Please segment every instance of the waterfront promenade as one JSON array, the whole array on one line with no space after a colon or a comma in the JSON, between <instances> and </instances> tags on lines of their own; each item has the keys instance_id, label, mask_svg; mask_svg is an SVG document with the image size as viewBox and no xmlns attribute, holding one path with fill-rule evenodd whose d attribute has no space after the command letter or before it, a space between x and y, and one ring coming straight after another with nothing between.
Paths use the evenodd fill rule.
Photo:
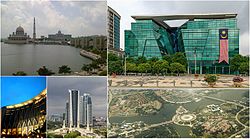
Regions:
<instances>
[{"instance_id":1,"label":"waterfront promenade","mask_svg":"<svg viewBox=\"0 0 250 139\"><path fill-rule=\"evenodd\" d=\"M89 58L93 60L97 60L97 59L101 58L101 56L93 53L91 52L89 52L85 50L81 50L80 52L80 56L81 55L85 57Z\"/></svg>"}]
</instances>

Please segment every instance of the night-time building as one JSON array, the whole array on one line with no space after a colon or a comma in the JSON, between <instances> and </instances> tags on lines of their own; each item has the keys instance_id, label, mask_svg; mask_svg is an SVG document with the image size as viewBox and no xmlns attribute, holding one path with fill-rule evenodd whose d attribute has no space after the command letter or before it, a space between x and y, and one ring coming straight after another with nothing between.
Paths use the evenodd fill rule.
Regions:
<instances>
[{"instance_id":1,"label":"night-time building","mask_svg":"<svg viewBox=\"0 0 250 139\"><path fill-rule=\"evenodd\" d=\"M1 108L1 137L4 138L24 138L28 137L37 138L46 137L46 133L45 135L46 129L46 95L47 91L45 88L45 90L35 97L27 101L18 104L6 106Z\"/></svg>"}]
</instances>

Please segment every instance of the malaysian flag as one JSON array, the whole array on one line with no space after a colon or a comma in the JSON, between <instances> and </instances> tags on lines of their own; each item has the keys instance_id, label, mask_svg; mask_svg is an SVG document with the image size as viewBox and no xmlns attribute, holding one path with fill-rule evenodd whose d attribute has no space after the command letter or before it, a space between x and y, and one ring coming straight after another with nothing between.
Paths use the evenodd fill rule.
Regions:
<instances>
[{"instance_id":1,"label":"malaysian flag","mask_svg":"<svg viewBox=\"0 0 250 139\"><path fill-rule=\"evenodd\" d=\"M220 50L219 63L220 63L224 61L227 63L228 63L228 58L229 60L228 55L228 29L219 29L220 46Z\"/></svg>"}]
</instances>

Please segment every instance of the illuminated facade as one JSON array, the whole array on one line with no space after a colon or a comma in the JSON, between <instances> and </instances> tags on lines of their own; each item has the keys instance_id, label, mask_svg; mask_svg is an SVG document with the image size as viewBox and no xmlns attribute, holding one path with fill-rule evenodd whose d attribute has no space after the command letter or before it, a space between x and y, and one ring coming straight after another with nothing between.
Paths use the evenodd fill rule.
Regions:
<instances>
[{"instance_id":1,"label":"illuminated facade","mask_svg":"<svg viewBox=\"0 0 250 139\"><path fill-rule=\"evenodd\" d=\"M13 138L24 137L28 137L37 138L46 137L45 133L46 131L46 120L45 122L46 114L46 95L47 91L45 88L45 90L35 97L25 102L13 105L7 106L1 108L1 122L2 120L1 127L1 137L9 137Z\"/></svg>"},{"instance_id":2,"label":"illuminated facade","mask_svg":"<svg viewBox=\"0 0 250 139\"><path fill-rule=\"evenodd\" d=\"M237 20L236 18L237 14L203 14L199 15L180 15L158 16L131 16L137 21L131 24L131 30L125 30L125 48L126 54L130 57L135 57L143 56L147 58L157 57L161 59L165 55L169 54L173 54L176 52L181 52L185 53L188 63L187 71L190 73L198 73L203 74L207 73L222 74L228 74L232 73L229 66L230 58L239 53L239 30L237 26ZM227 36L228 42L226 52L228 56L228 62L220 62L219 59L221 54L220 49L220 30L227 30ZM183 19L187 20L180 26L176 27L172 27L168 25L167 21L179 20L183 20Z\"/></svg>"}]
</instances>

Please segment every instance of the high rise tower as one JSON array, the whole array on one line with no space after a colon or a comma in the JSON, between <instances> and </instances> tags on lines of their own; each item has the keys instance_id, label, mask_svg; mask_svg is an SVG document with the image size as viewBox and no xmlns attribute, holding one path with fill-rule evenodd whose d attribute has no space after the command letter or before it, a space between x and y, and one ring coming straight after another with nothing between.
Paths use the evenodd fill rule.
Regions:
<instances>
[{"instance_id":1,"label":"high rise tower","mask_svg":"<svg viewBox=\"0 0 250 139\"><path fill-rule=\"evenodd\" d=\"M71 89L73 90L69 90L69 103L67 100L66 104L65 121L65 126L71 128L80 128L80 124L87 127L87 131L88 129L89 131L90 127L93 127L92 108L92 103L91 96L88 94L84 93L84 94L82 97L79 90Z\"/></svg>"},{"instance_id":2,"label":"high rise tower","mask_svg":"<svg viewBox=\"0 0 250 139\"><path fill-rule=\"evenodd\" d=\"M69 94L70 92L69 97L70 97L69 102L69 127L72 128L72 127L75 128L79 128L80 126L80 100L79 102L80 98L80 91L78 90L69 90Z\"/></svg>"},{"instance_id":3,"label":"high rise tower","mask_svg":"<svg viewBox=\"0 0 250 139\"><path fill-rule=\"evenodd\" d=\"M33 40L36 40L36 33L35 20L35 16L34 18L33 31Z\"/></svg>"},{"instance_id":4,"label":"high rise tower","mask_svg":"<svg viewBox=\"0 0 250 139\"><path fill-rule=\"evenodd\" d=\"M84 125L86 125L88 131L89 129L89 127L92 126L93 122L92 117L92 103L91 98L89 94L84 94L83 98L82 96L83 102L83 118L82 116L83 120L82 121Z\"/></svg>"}]
</instances>

